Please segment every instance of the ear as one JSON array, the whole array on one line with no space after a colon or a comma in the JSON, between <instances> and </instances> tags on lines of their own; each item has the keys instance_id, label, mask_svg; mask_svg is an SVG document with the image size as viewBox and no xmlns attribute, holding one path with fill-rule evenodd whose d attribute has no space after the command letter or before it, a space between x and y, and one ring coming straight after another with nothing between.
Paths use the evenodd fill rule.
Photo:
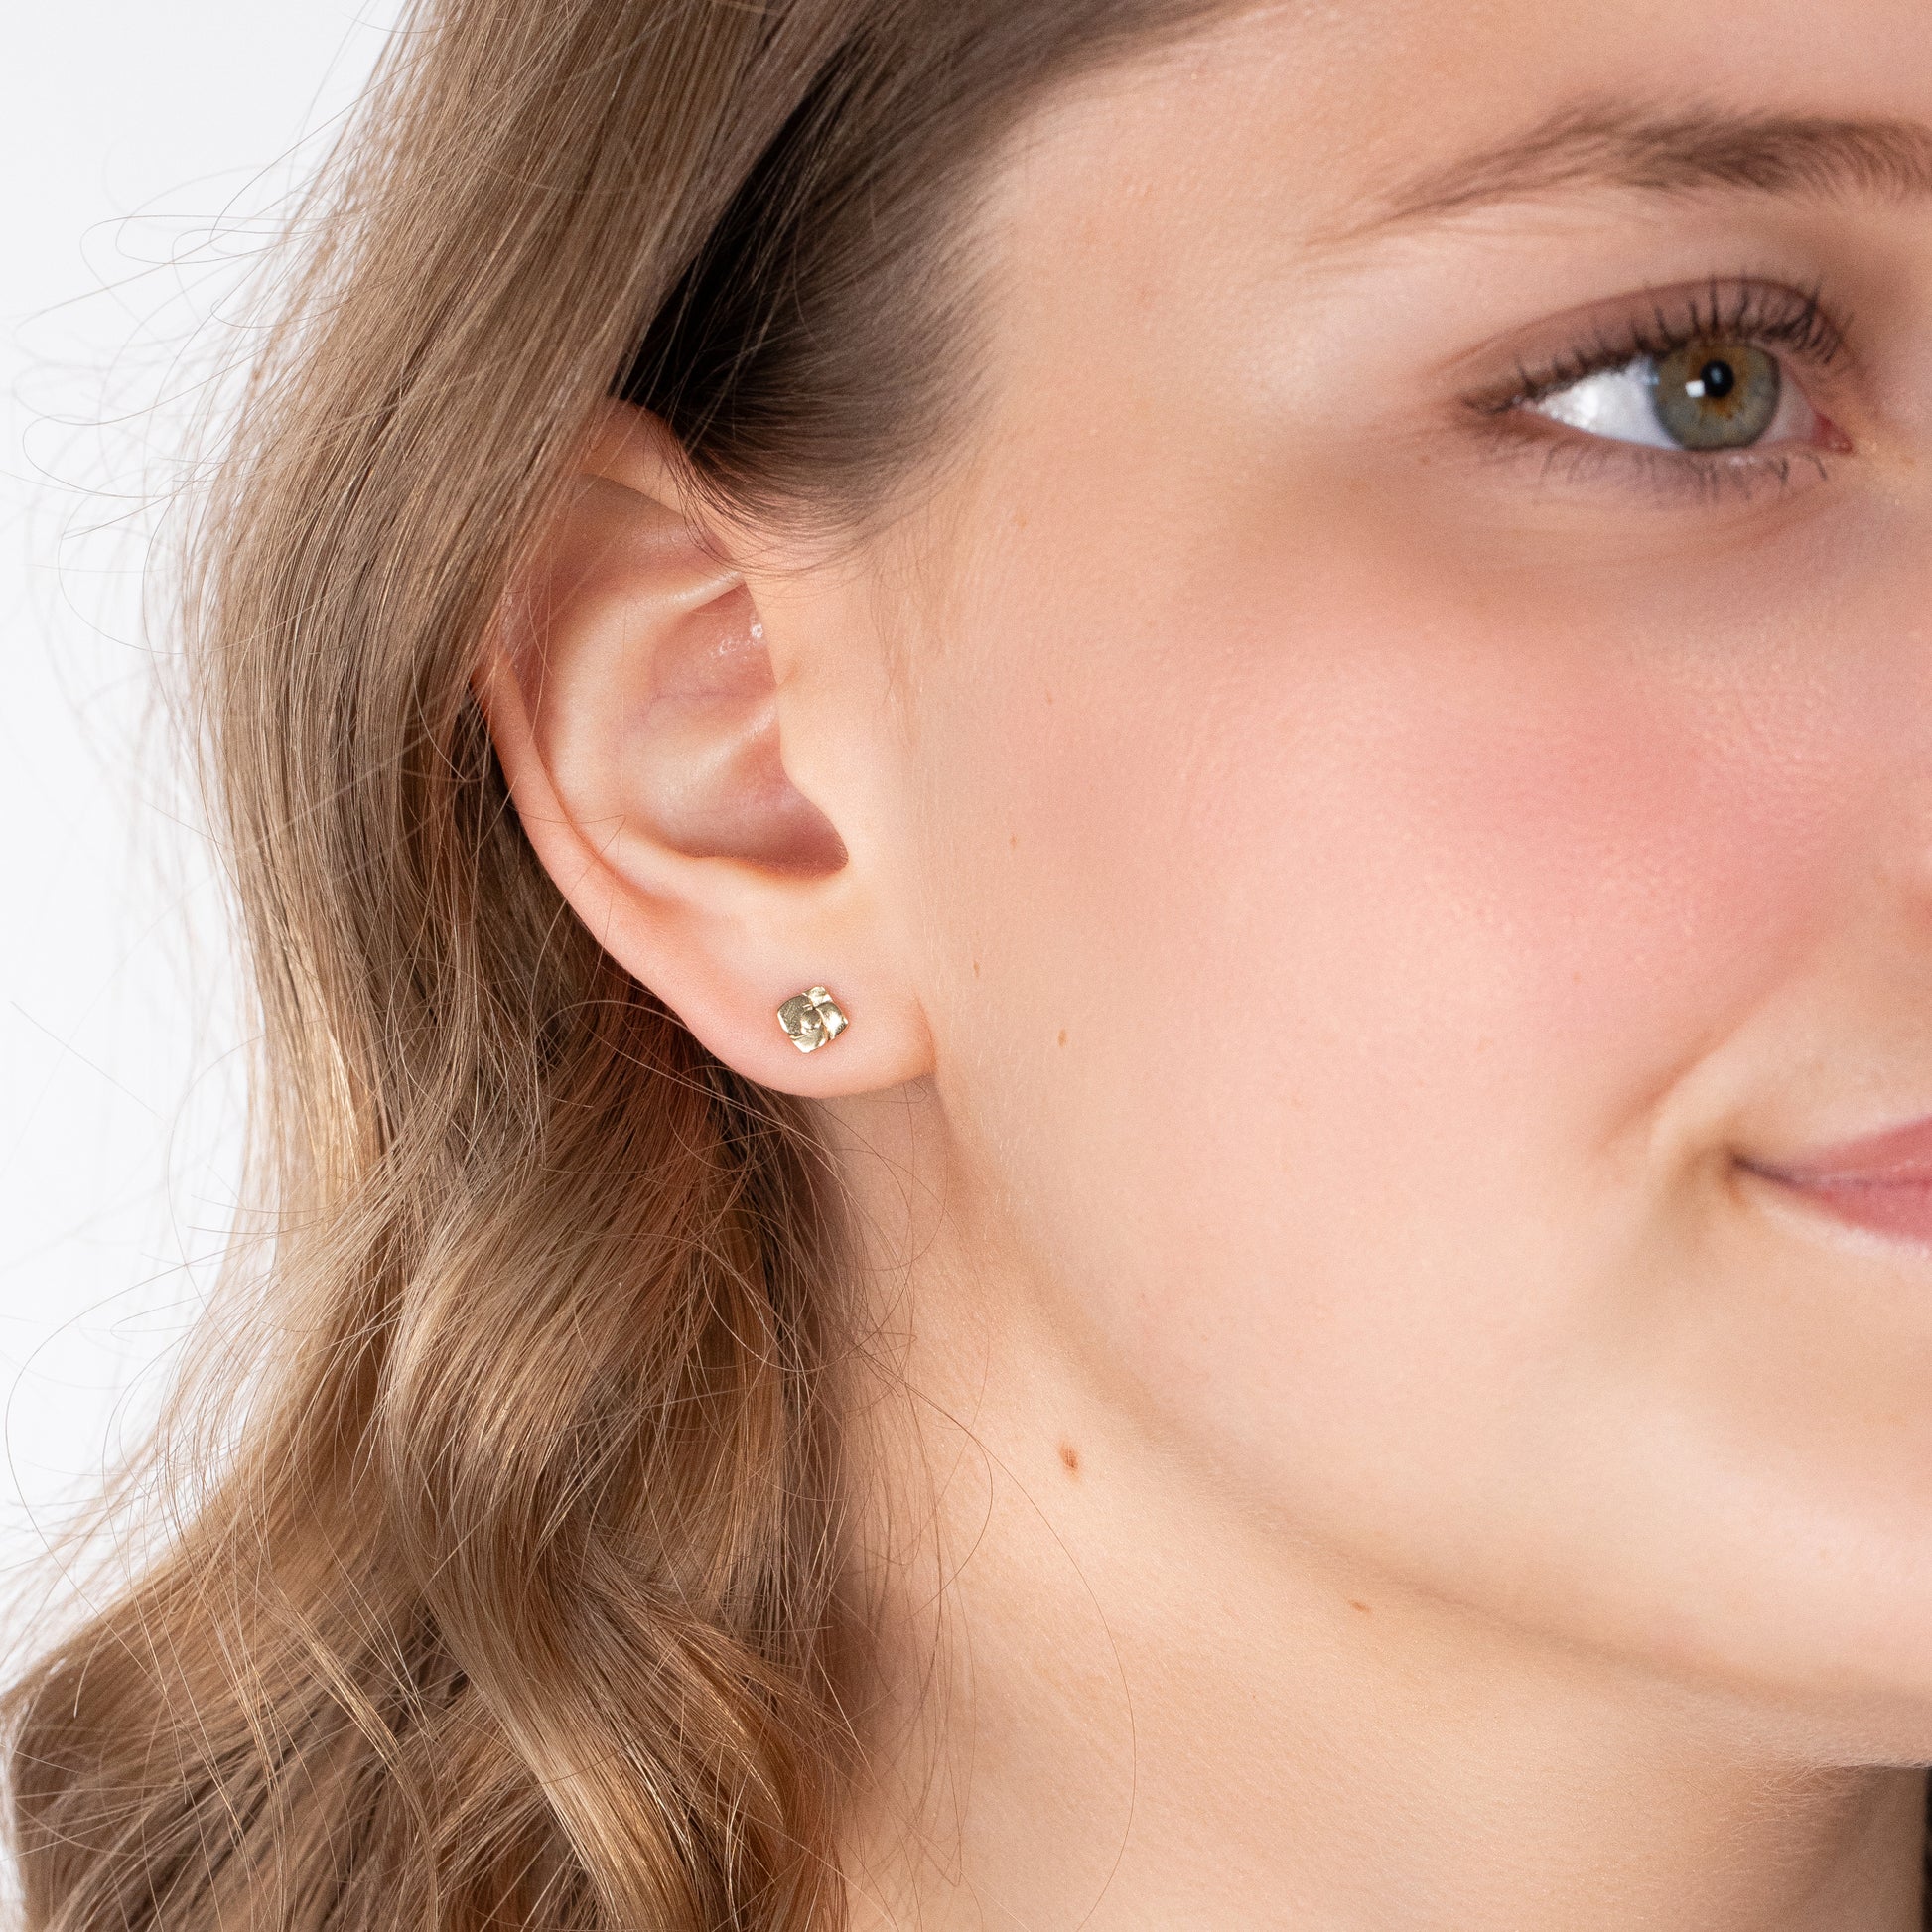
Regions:
<instances>
[{"instance_id":1,"label":"ear","mask_svg":"<svg viewBox=\"0 0 1932 1932\"><path fill-rule=\"evenodd\" d=\"M498 612L478 688L524 831L557 888L605 949L667 1004L710 1051L745 1075L776 1090L823 1097L892 1087L928 1070L931 1047L922 1010L902 975L877 837L878 797L860 778L893 766L891 748L864 742L891 714L865 697L867 641L800 616L810 599L786 595L786 635L772 638L730 542L682 484L667 431L639 410L607 405L570 493ZM850 1025L816 1051L801 1053L776 1016L782 1002L819 985L829 990ZM814 773L807 796L786 765Z\"/></svg>"}]
</instances>

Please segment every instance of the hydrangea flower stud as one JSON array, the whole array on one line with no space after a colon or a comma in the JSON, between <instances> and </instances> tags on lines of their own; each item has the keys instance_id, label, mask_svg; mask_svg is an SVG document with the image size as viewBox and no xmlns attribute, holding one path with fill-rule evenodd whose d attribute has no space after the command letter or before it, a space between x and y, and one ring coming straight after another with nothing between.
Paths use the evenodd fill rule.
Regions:
<instances>
[{"instance_id":1,"label":"hydrangea flower stud","mask_svg":"<svg viewBox=\"0 0 1932 1932\"><path fill-rule=\"evenodd\" d=\"M810 1053L831 1042L848 1027L848 1018L822 984L789 999L777 1009L777 1017L787 1035L801 1053Z\"/></svg>"}]
</instances>

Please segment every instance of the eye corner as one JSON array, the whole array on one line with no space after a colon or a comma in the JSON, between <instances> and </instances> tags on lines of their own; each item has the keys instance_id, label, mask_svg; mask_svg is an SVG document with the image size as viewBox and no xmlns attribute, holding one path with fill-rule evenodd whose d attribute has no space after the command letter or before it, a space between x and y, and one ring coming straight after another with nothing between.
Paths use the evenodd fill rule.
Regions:
<instances>
[{"instance_id":1,"label":"eye corner","mask_svg":"<svg viewBox=\"0 0 1932 1932\"><path fill-rule=\"evenodd\" d=\"M1526 406L1528 399L1524 392L1517 390L1494 390L1461 396L1458 400L1460 409L1466 415L1483 422L1492 422Z\"/></svg>"},{"instance_id":2,"label":"eye corner","mask_svg":"<svg viewBox=\"0 0 1932 1932\"><path fill-rule=\"evenodd\" d=\"M1847 456L1857 454L1860 446L1838 422L1813 405L1815 423L1813 436L1808 447L1825 456Z\"/></svg>"},{"instance_id":3,"label":"eye corner","mask_svg":"<svg viewBox=\"0 0 1932 1932\"><path fill-rule=\"evenodd\" d=\"M1493 421L1519 411L1532 409L1547 396L1581 377L1551 368L1537 369L1519 359L1507 376L1493 377L1478 388L1464 392L1458 399L1465 414L1487 421Z\"/></svg>"}]
</instances>

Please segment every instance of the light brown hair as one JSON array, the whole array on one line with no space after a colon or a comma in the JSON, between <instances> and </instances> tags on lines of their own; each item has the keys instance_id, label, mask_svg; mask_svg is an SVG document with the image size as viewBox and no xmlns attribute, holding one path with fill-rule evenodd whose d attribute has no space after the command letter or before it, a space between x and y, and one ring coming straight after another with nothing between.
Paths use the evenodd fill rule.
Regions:
<instances>
[{"instance_id":1,"label":"light brown hair","mask_svg":"<svg viewBox=\"0 0 1932 1932\"><path fill-rule=\"evenodd\" d=\"M12 1690L9 1706L11 1819L33 1932L391 1932L391 1928L772 1932L841 1917L831 1849L852 1728L841 1708L840 1463L825 1364L839 1344L846 1248L806 1112L734 1076L574 923L520 836L470 685L491 613L554 500L600 400L614 389L669 422L703 483L743 508L851 524L887 499L970 394L969 266L951 256L978 162L1041 88L1203 11L1172 0L425 0L399 34L357 120L297 220L253 384L197 512L185 609L196 717L260 996L255 1194L274 1208L266 1259L242 1245L220 1319L250 1318L228 1445L157 1563Z\"/></svg>"}]
</instances>

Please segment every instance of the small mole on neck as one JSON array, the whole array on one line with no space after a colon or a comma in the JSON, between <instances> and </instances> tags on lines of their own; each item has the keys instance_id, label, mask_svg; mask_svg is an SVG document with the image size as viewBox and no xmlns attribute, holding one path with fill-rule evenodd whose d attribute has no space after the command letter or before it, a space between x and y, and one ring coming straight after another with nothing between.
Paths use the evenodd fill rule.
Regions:
<instances>
[{"instance_id":1,"label":"small mole on neck","mask_svg":"<svg viewBox=\"0 0 1932 1932\"><path fill-rule=\"evenodd\" d=\"M1068 1473L1077 1474L1080 1466L1079 1454L1074 1446L1067 1442L1062 1442L1059 1448L1059 1456Z\"/></svg>"}]
</instances>

